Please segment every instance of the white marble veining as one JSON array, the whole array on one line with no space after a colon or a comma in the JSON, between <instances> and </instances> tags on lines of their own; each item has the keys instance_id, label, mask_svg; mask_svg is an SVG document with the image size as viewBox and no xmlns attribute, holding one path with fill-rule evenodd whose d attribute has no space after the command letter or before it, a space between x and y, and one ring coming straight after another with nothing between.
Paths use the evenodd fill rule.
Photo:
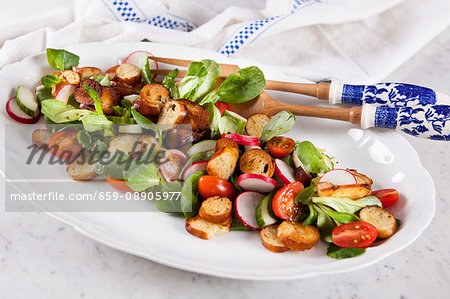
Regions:
<instances>
[{"instance_id":1,"label":"white marble veining","mask_svg":"<svg viewBox=\"0 0 450 299\"><path fill-rule=\"evenodd\" d=\"M197 298L211 297L228 298L280 298L284 297L341 298L450 298L450 216L450 183L450 142L432 142L406 136L418 152L423 164L434 178L437 194L436 198L437 206L436 214L431 224L417 241L405 249L367 268L343 274L322 276L299 280L268 282L229 280L190 273L170 268L106 247L87 238L44 214L34 213L0 213L0 298ZM450 31L448 29L386 80L410 82L428 86L450 95Z\"/></svg>"}]
</instances>

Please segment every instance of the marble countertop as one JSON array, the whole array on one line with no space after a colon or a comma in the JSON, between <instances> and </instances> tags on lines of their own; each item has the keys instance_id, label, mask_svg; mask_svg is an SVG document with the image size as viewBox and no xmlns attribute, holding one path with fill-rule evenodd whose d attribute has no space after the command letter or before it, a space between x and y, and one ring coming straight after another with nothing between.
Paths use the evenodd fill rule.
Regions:
<instances>
[{"instance_id":1,"label":"marble countertop","mask_svg":"<svg viewBox=\"0 0 450 299\"><path fill-rule=\"evenodd\" d=\"M147 298L151 297L174 298L182 297L195 298L211 297L256 298L292 296L300 297L312 295L317 298L450 298L450 239L448 233L450 226L450 198L450 142L434 142L406 137L418 152L424 166L431 174L435 182L437 207L435 216L431 224L417 241L405 249L369 267L344 274L322 276L298 280L266 282L233 280L211 277L177 270L106 247L91 240L44 214L38 213L0 213L0 298ZM428 86L450 95L450 29L435 39L414 57L387 78L388 80L405 81Z\"/></svg>"}]
</instances>

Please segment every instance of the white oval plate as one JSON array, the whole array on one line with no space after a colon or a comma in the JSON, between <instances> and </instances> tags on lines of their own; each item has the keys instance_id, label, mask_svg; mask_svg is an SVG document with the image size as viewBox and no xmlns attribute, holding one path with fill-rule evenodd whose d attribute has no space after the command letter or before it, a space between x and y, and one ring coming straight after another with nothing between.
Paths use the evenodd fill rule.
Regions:
<instances>
[{"instance_id":1,"label":"white oval plate","mask_svg":"<svg viewBox=\"0 0 450 299\"><path fill-rule=\"evenodd\" d=\"M189 271L229 278L266 280L302 278L321 274L343 272L368 266L404 248L416 240L432 219L435 209L435 191L432 178L422 165L413 147L398 133L384 129L362 130L351 124L335 121L302 117L298 117L295 127L288 135L297 140L309 140L335 157L346 167L354 168L374 179L374 189L385 188L395 188L401 192L400 200L391 210L397 218L401 219L402 225L396 234L378 246L368 248L364 255L344 260L336 260L326 256L326 245L322 241L310 251L300 252L273 253L262 247L258 232L232 232L207 241L195 238L184 230L184 219L161 213L146 213L145 206L142 213L48 213L53 217L71 226L83 234L97 241L120 250L169 266ZM79 66L98 66L106 69L136 50L147 50L158 56L191 59L212 58L219 62L237 64L242 67L252 65L250 61L232 60L212 52L180 46L146 43L111 44L100 43L74 45L67 48L81 57ZM50 71L44 54L38 54L4 68L0 73L0 87L1 111L3 122L14 122L5 114L5 103L14 93L19 84L34 85L43 74ZM271 92L273 96L283 101L318 105L317 100L294 94ZM299 78L288 77L271 68L259 65L268 79L302 82L308 82ZM106 182L87 184L78 182L85 192L97 190L112 191ZM61 166L61 176L67 175Z\"/></svg>"}]
</instances>

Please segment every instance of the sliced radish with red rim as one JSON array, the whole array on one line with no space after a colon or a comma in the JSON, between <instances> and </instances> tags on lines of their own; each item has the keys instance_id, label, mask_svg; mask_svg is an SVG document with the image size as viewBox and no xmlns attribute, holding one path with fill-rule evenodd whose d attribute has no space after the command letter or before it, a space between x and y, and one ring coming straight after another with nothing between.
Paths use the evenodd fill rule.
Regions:
<instances>
[{"instance_id":1,"label":"sliced radish with red rim","mask_svg":"<svg viewBox=\"0 0 450 299\"><path fill-rule=\"evenodd\" d=\"M275 172L277 176L284 185L291 183L296 181L294 173L294 169L287 164L287 163L280 159L276 159L274 160L275 168Z\"/></svg>"},{"instance_id":2,"label":"sliced radish with red rim","mask_svg":"<svg viewBox=\"0 0 450 299\"><path fill-rule=\"evenodd\" d=\"M39 121L40 117L39 109L35 117L32 117L27 114L20 109L18 105L15 97L13 97L7 102L6 106L6 110L9 116L15 120L21 123L26 124L33 124Z\"/></svg>"},{"instance_id":3,"label":"sliced radish with red rim","mask_svg":"<svg viewBox=\"0 0 450 299\"><path fill-rule=\"evenodd\" d=\"M221 138L229 138L236 141L238 144L242 145L253 146L257 146L261 145L261 142L258 141L258 137L242 135L235 133L231 134L222 134Z\"/></svg>"},{"instance_id":4,"label":"sliced radish with red rim","mask_svg":"<svg viewBox=\"0 0 450 299\"><path fill-rule=\"evenodd\" d=\"M354 175L350 172L344 169L333 169L323 174L318 183L323 182L328 182L334 185L346 185L354 184L358 183Z\"/></svg>"},{"instance_id":5,"label":"sliced radish with red rim","mask_svg":"<svg viewBox=\"0 0 450 299\"><path fill-rule=\"evenodd\" d=\"M256 220L256 209L259 203L259 202L266 196L260 193L252 191L247 191L240 194L235 200L235 209L236 215L243 224L247 227L253 230L260 230Z\"/></svg>"},{"instance_id":6,"label":"sliced radish with red rim","mask_svg":"<svg viewBox=\"0 0 450 299\"><path fill-rule=\"evenodd\" d=\"M127 63L132 64L140 68L143 66L147 57L154 57L154 55L149 52L141 50L134 52L127 56L127 57L124 61L124 63ZM158 63L155 61L149 58L150 70L157 70L158 68ZM153 74L153 78L157 77Z\"/></svg>"},{"instance_id":7,"label":"sliced radish with red rim","mask_svg":"<svg viewBox=\"0 0 450 299\"><path fill-rule=\"evenodd\" d=\"M195 163L194 163L186 169L183 175L183 179L184 181L188 179L190 176L196 172L201 171L206 171L207 169L207 167L208 161L203 161Z\"/></svg>"},{"instance_id":8,"label":"sliced radish with red rim","mask_svg":"<svg viewBox=\"0 0 450 299\"><path fill-rule=\"evenodd\" d=\"M239 176L238 181L238 186L247 191L254 191L262 193L267 193L272 191L278 185L276 181L273 179L263 175L257 174L253 174L247 173L249 174L243 174Z\"/></svg>"},{"instance_id":9,"label":"sliced radish with red rim","mask_svg":"<svg viewBox=\"0 0 450 299\"><path fill-rule=\"evenodd\" d=\"M59 89L55 95L55 100L56 100L63 102L66 106L70 97L73 93L76 87L76 85L66 85Z\"/></svg>"}]
</instances>

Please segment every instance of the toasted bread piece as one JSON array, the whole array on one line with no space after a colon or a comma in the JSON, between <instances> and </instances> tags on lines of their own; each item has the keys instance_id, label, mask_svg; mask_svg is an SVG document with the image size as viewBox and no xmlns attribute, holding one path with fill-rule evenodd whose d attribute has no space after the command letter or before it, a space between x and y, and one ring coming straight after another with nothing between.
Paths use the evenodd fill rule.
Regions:
<instances>
[{"instance_id":1,"label":"toasted bread piece","mask_svg":"<svg viewBox=\"0 0 450 299\"><path fill-rule=\"evenodd\" d=\"M110 87L111 87L117 91L121 97L134 94L138 94L140 92L136 92L136 90L131 85L121 82L112 81Z\"/></svg>"},{"instance_id":2,"label":"toasted bread piece","mask_svg":"<svg viewBox=\"0 0 450 299\"><path fill-rule=\"evenodd\" d=\"M140 68L134 65L126 63L121 63L115 70L116 77L119 82L122 82L133 86L134 85L140 82L141 78L141 72Z\"/></svg>"},{"instance_id":3,"label":"toasted bread piece","mask_svg":"<svg viewBox=\"0 0 450 299\"><path fill-rule=\"evenodd\" d=\"M238 146L237 142L229 138L222 138L218 140L217 141L215 147L215 152L217 152L226 147L236 149L238 152Z\"/></svg>"},{"instance_id":4,"label":"toasted bread piece","mask_svg":"<svg viewBox=\"0 0 450 299\"><path fill-rule=\"evenodd\" d=\"M214 154L208 162L207 167L207 171L209 175L213 175L221 178L225 180L228 180L234 172L239 156L238 152L235 148L224 147L219 151L214 153Z\"/></svg>"},{"instance_id":5,"label":"toasted bread piece","mask_svg":"<svg viewBox=\"0 0 450 299\"><path fill-rule=\"evenodd\" d=\"M203 219L199 216L195 216L186 220L185 227L188 232L193 235L202 239L210 239L215 236L218 235L229 232L230 230L229 226L222 225L209 222Z\"/></svg>"},{"instance_id":6,"label":"toasted bread piece","mask_svg":"<svg viewBox=\"0 0 450 299\"><path fill-rule=\"evenodd\" d=\"M270 121L271 117L265 114L260 113L256 113L256 114L251 115L247 120L246 126L245 127L246 131L249 136L255 136L259 138L265 125Z\"/></svg>"},{"instance_id":7,"label":"toasted bread piece","mask_svg":"<svg viewBox=\"0 0 450 299\"><path fill-rule=\"evenodd\" d=\"M319 240L320 234L318 230L315 226L309 225L305 227L299 222L289 221L284 221L277 227L277 236L282 244L290 249L298 251L302 251L311 249Z\"/></svg>"},{"instance_id":8,"label":"toasted bread piece","mask_svg":"<svg viewBox=\"0 0 450 299\"><path fill-rule=\"evenodd\" d=\"M32 132L32 144L39 148L42 147L47 148L49 144L50 139L53 134L51 130L47 129L38 129Z\"/></svg>"},{"instance_id":9,"label":"toasted bread piece","mask_svg":"<svg viewBox=\"0 0 450 299\"><path fill-rule=\"evenodd\" d=\"M373 183L372 179L371 179L365 175L357 172L356 170L352 169L345 169L350 172L354 175L356 179L358 184L367 184L372 185Z\"/></svg>"},{"instance_id":10,"label":"toasted bread piece","mask_svg":"<svg viewBox=\"0 0 450 299\"><path fill-rule=\"evenodd\" d=\"M133 104L134 108L139 112L144 115L159 115L163 107L170 99L169 92L167 88L160 84L146 84L141 90L140 95L140 99L136 100ZM186 114L188 109L185 106L182 110L186 110Z\"/></svg>"},{"instance_id":11,"label":"toasted bread piece","mask_svg":"<svg viewBox=\"0 0 450 299\"><path fill-rule=\"evenodd\" d=\"M110 115L115 115L115 110L111 107L119 105L121 101L121 97L120 96L116 90L110 87L106 86L102 86L101 89L102 89L102 93L100 99L102 110L105 114Z\"/></svg>"},{"instance_id":12,"label":"toasted bread piece","mask_svg":"<svg viewBox=\"0 0 450 299\"><path fill-rule=\"evenodd\" d=\"M365 183L361 184L336 185L328 182L318 182L317 185L317 192L320 197L345 197L353 199L358 199L367 196L371 193L371 185Z\"/></svg>"},{"instance_id":13,"label":"toasted bread piece","mask_svg":"<svg viewBox=\"0 0 450 299\"><path fill-rule=\"evenodd\" d=\"M263 228L260 232L260 235L263 246L267 249L273 252L278 252L276 253L288 251L289 249L281 243L277 236L277 232L278 224L274 224L274 225L267 226Z\"/></svg>"},{"instance_id":14,"label":"toasted bread piece","mask_svg":"<svg viewBox=\"0 0 450 299\"><path fill-rule=\"evenodd\" d=\"M153 136L149 135L142 135L141 140L142 147L142 151L145 151L152 147L152 145L154 145L153 150L156 151L160 150L162 149L157 138Z\"/></svg>"},{"instance_id":15,"label":"toasted bread piece","mask_svg":"<svg viewBox=\"0 0 450 299\"><path fill-rule=\"evenodd\" d=\"M80 67L82 68L77 67L73 67L72 70L78 73L80 77L80 80L82 80L97 76L101 74L102 73L101 69L94 67Z\"/></svg>"},{"instance_id":16,"label":"toasted bread piece","mask_svg":"<svg viewBox=\"0 0 450 299\"><path fill-rule=\"evenodd\" d=\"M388 238L394 234L396 230L396 222L395 218L391 213L384 209L380 207L374 206L364 207L359 213L361 221L370 223L376 227L378 231L378 238L383 239Z\"/></svg>"},{"instance_id":17,"label":"toasted bread piece","mask_svg":"<svg viewBox=\"0 0 450 299\"><path fill-rule=\"evenodd\" d=\"M200 105L192 101L188 100L181 99L176 101L183 103L187 107L188 113L186 119L182 122L185 124L191 124L193 132L197 132L209 129L209 118L210 114L208 110Z\"/></svg>"},{"instance_id":18,"label":"toasted bread piece","mask_svg":"<svg viewBox=\"0 0 450 299\"><path fill-rule=\"evenodd\" d=\"M68 81L69 85L70 84L76 85L80 83L81 79L80 75L76 72L72 70L67 70L62 73L63 78Z\"/></svg>"},{"instance_id":19,"label":"toasted bread piece","mask_svg":"<svg viewBox=\"0 0 450 299\"><path fill-rule=\"evenodd\" d=\"M232 205L231 201L226 197L215 196L207 199L203 202L199 210L199 216L205 220L214 223L218 224L222 224L231 219Z\"/></svg>"},{"instance_id":20,"label":"toasted bread piece","mask_svg":"<svg viewBox=\"0 0 450 299\"><path fill-rule=\"evenodd\" d=\"M130 156L138 152L142 151L141 135L137 134L120 134L112 139L109 143L108 150L108 152L120 151Z\"/></svg>"},{"instance_id":21,"label":"toasted bread piece","mask_svg":"<svg viewBox=\"0 0 450 299\"><path fill-rule=\"evenodd\" d=\"M161 112L159 116L157 124L160 125L166 125L170 127L171 125L182 124L188 113L187 108L185 105L178 101L174 100L168 100L164 105L161 110Z\"/></svg>"},{"instance_id":22,"label":"toasted bread piece","mask_svg":"<svg viewBox=\"0 0 450 299\"><path fill-rule=\"evenodd\" d=\"M84 84L94 89L101 98L102 94L102 86L96 81L92 79L86 79L82 81L81 81L79 85L74 89L74 96L75 100L81 104L91 105L95 104L94 103L93 99L89 96L88 92L84 89Z\"/></svg>"},{"instance_id":23,"label":"toasted bread piece","mask_svg":"<svg viewBox=\"0 0 450 299\"><path fill-rule=\"evenodd\" d=\"M245 152L241 157L239 163L239 167L242 173L250 173L263 175L268 177L272 177L274 173L275 168L270 155L263 150L259 149L252 149Z\"/></svg>"},{"instance_id":24,"label":"toasted bread piece","mask_svg":"<svg viewBox=\"0 0 450 299\"><path fill-rule=\"evenodd\" d=\"M84 181L88 181L94 179L98 175L95 171L95 163L92 161L90 161L90 153L87 151L82 151L77 158L69 164L66 170L69 175L75 180Z\"/></svg>"}]
</instances>

